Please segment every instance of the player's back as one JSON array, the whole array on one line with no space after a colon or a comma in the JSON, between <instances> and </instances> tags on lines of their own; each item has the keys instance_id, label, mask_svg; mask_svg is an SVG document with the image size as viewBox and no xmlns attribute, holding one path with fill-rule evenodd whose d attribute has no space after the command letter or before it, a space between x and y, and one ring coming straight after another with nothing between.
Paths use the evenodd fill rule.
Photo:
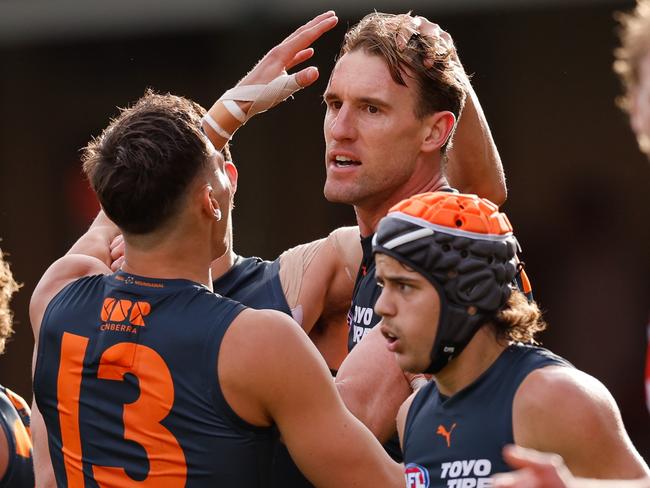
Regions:
<instances>
[{"instance_id":1,"label":"player's back","mask_svg":"<svg viewBox=\"0 0 650 488\"><path fill-rule=\"evenodd\" d=\"M121 487L145 481L143 486L180 487L231 486L245 487L264 486L276 429L251 426L236 415L224 400L217 378L217 360L222 339L231 322L245 308L239 303L217 296L201 285L185 280L153 280L119 272L110 276L94 276L77 280L62 290L49 304L41 325L34 386L37 403L47 425L51 455L58 486Z\"/></svg>"}]
</instances>

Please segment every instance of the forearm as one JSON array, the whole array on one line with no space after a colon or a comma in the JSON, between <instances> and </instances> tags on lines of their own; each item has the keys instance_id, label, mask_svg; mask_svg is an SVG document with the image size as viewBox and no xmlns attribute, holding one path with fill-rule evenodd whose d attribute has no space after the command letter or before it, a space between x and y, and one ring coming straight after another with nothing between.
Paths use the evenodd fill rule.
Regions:
<instances>
[{"instance_id":1,"label":"forearm","mask_svg":"<svg viewBox=\"0 0 650 488\"><path fill-rule=\"evenodd\" d=\"M86 233L77 240L66 254L78 254L90 256L98 259L110 267L112 260L110 252L110 245L113 240L120 232L116 225L107 217L103 210L100 211Z\"/></svg>"},{"instance_id":2,"label":"forearm","mask_svg":"<svg viewBox=\"0 0 650 488\"><path fill-rule=\"evenodd\" d=\"M483 111L477 96L468 79L466 82L467 92L466 102L455 133L452 146L448 153L448 158L445 168L446 177L452 186L466 193L474 193L490 200L499 205L503 203L507 196L507 191L504 172L501 159Z\"/></svg>"}]
</instances>

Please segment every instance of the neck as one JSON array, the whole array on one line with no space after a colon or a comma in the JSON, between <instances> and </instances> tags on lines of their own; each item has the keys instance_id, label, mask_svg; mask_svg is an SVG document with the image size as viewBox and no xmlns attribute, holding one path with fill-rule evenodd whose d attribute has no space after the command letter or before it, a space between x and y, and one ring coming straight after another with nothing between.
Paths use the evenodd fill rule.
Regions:
<instances>
[{"instance_id":1,"label":"neck","mask_svg":"<svg viewBox=\"0 0 650 488\"><path fill-rule=\"evenodd\" d=\"M167 228L166 232L158 232L154 235L140 236L125 236L125 260L122 268L125 272L145 277L161 279L185 279L202 284L212 290L212 283L210 267L213 252L209 245L209 239L204 236L198 236L189 232L186 227L173 229Z\"/></svg>"},{"instance_id":2,"label":"neck","mask_svg":"<svg viewBox=\"0 0 650 488\"><path fill-rule=\"evenodd\" d=\"M471 384L492 365L507 346L498 342L491 327L487 325L481 327L458 357L453 360L439 372L434 375L438 390L444 395L450 397Z\"/></svg>"},{"instance_id":3,"label":"neck","mask_svg":"<svg viewBox=\"0 0 650 488\"><path fill-rule=\"evenodd\" d=\"M373 234L376 231L379 221L387 214L391 207L405 199L417 194L436 191L448 185L446 178L439 172L437 172L429 178L425 179L419 178L413 178L390 195L383 195L371 202L358 204L354 208L361 236L366 237Z\"/></svg>"},{"instance_id":4,"label":"neck","mask_svg":"<svg viewBox=\"0 0 650 488\"><path fill-rule=\"evenodd\" d=\"M232 248L232 244L228 251L222 256L213 261L211 265L212 280L216 280L222 276L231 269L234 264L236 258L236 254Z\"/></svg>"}]
</instances>

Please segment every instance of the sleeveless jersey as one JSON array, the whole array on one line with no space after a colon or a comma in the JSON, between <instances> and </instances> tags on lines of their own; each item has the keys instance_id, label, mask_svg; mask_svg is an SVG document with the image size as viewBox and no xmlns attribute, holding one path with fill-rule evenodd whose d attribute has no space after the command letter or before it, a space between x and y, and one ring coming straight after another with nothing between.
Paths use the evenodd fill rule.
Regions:
<instances>
[{"instance_id":1,"label":"sleeveless jersey","mask_svg":"<svg viewBox=\"0 0 650 488\"><path fill-rule=\"evenodd\" d=\"M0 488L34 488L35 484L32 457L32 445L30 435L30 410L23 398L6 388L0 385L0 424L7 440L8 450L8 464L4 475L0 480Z\"/></svg>"},{"instance_id":2,"label":"sleeveless jersey","mask_svg":"<svg viewBox=\"0 0 650 488\"><path fill-rule=\"evenodd\" d=\"M291 311L284 294L279 276L280 265L279 259L269 262L256 257L246 258L237 256L233 266L219 278L213 281L213 286L215 292L255 309L272 309L282 312L291 317ZM270 486L281 488L308 488L313 486L299 470L293 461L284 443L278 441L274 449Z\"/></svg>"},{"instance_id":3,"label":"sleeveless jersey","mask_svg":"<svg viewBox=\"0 0 650 488\"><path fill-rule=\"evenodd\" d=\"M256 257L246 258L237 255L234 265L224 274L213 282L214 292L237 301L249 307L257 309L273 309L292 316L290 308L286 300L279 276L280 263L279 259L269 262Z\"/></svg>"},{"instance_id":4,"label":"sleeveless jersey","mask_svg":"<svg viewBox=\"0 0 650 488\"><path fill-rule=\"evenodd\" d=\"M375 274L375 263L374 256L372 252L372 241L373 235L360 239L363 253L361 266L357 275L350 309L347 318L349 327L348 342L348 349L350 352L381 319L381 316L375 313L374 307L379 297L381 290L376 281Z\"/></svg>"},{"instance_id":5,"label":"sleeveless jersey","mask_svg":"<svg viewBox=\"0 0 650 488\"><path fill-rule=\"evenodd\" d=\"M175 488L226 486L251 487L266 486L276 428L259 428L245 422L230 408L223 395L217 377L217 362L222 339L232 321L246 307L215 294L205 287L187 280L159 280L134 276L121 271L109 276L99 275L82 278L66 286L48 305L41 326L34 380L35 398L46 423L51 457L58 487L118 487L136 485Z\"/></svg>"},{"instance_id":6,"label":"sleeveless jersey","mask_svg":"<svg viewBox=\"0 0 650 488\"><path fill-rule=\"evenodd\" d=\"M542 348L518 344L509 346L488 369L473 383L449 398L440 395L433 380L417 393L408 412L405 426L403 447L407 488L450 487L491 487L490 475L511 470L502 459L502 448L509 443L513 443L512 408L515 394L520 384L531 371L550 365L571 366L567 361Z\"/></svg>"}]
</instances>

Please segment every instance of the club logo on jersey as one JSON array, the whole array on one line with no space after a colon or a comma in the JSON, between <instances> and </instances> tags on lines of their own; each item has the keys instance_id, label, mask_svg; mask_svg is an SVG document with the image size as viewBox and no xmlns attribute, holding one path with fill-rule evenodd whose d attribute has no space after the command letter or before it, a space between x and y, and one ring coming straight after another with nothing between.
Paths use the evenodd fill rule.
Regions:
<instances>
[{"instance_id":1,"label":"club logo on jersey","mask_svg":"<svg viewBox=\"0 0 650 488\"><path fill-rule=\"evenodd\" d=\"M144 317L148 315L151 311L151 306L148 302L140 301L134 302L130 300L108 297L103 302L100 314L101 321L103 322L99 329L102 331L114 331L136 333L139 327L145 327Z\"/></svg>"},{"instance_id":2,"label":"club logo on jersey","mask_svg":"<svg viewBox=\"0 0 650 488\"><path fill-rule=\"evenodd\" d=\"M447 445L449 449L451 445L451 435L457 424L455 423L454 422L448 431L445 426L441 424L439 425L437 429L436 434L441 436L445 438Z\"/></svg>"},{"instance_id":3,"label":"club logo on jersey","mask_svg":"<svg viewBox=\"0 0 650 488\"><path fill-rule=\"evenodd\" d=\"M405 466L405 470L406 488L428 488L430 485L430 480L428 471L424 468L414 463L410 463Z\"/></svg>"}]
</instances>

